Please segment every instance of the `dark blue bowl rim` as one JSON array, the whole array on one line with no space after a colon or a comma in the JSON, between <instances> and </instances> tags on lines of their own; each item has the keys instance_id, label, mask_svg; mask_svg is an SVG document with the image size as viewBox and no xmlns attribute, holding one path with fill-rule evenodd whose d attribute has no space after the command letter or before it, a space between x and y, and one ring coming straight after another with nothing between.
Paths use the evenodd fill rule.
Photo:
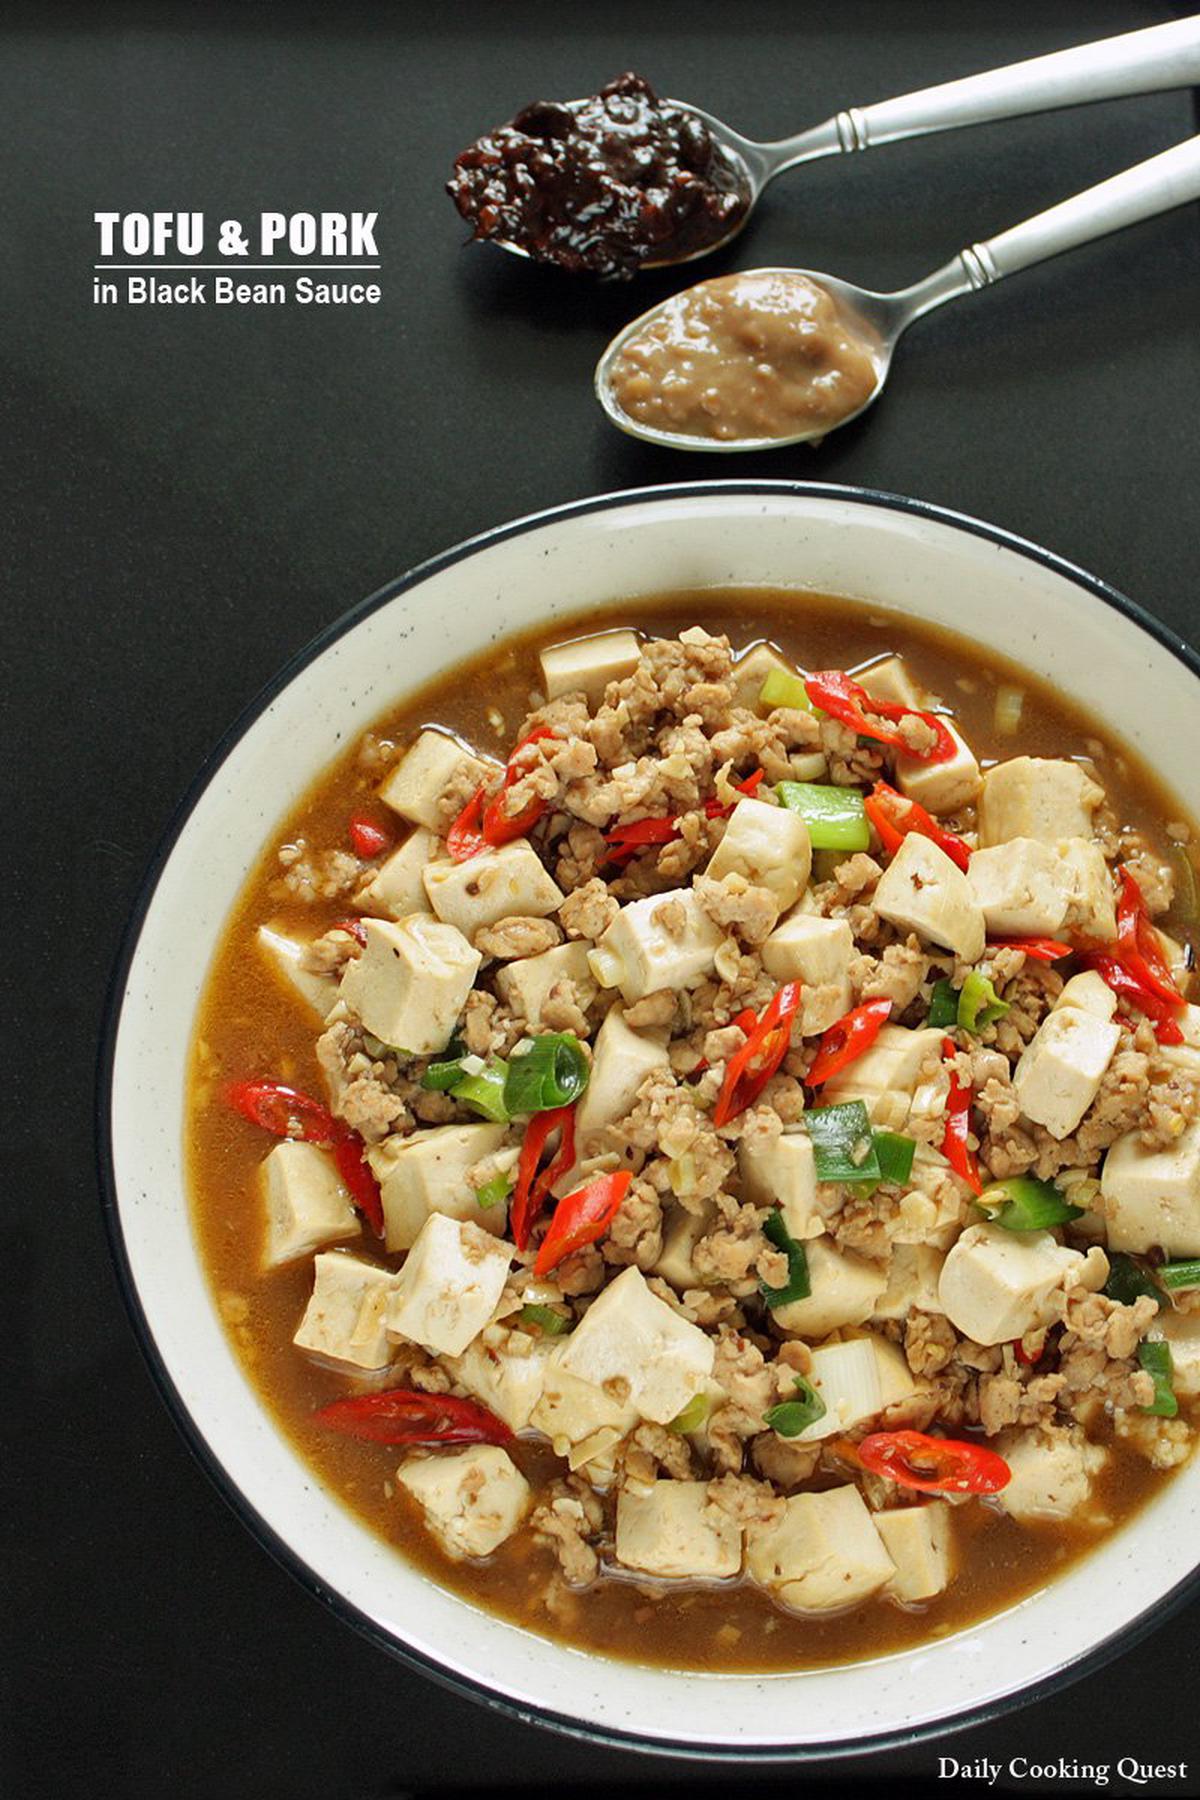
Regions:
<instances>
[{"instance_id":1,"label":"dark blue bowl rim","mask_svg":"<svg viewBox=\"0 0 1200 1800\"><path fill-rule=\"evenodd\" d=\"M524 1723L540 1725L590 1743L696 1761L763 1763L831 1761L912 1746L998 1719L1100 1670L1131 1649L1200 1592L1200 1564L1135 1620L1045 1679L985 1703L907 1730L868 1734L852 1742L779 1745L697 1744L587 1723L547 1708L523 1705L405 1645L326 1585L300 1555L267 1524L211 1450L171 1378L155 1343L133 1278L119 1212L111 1124L115 1053L122 1003L141 931L164 868L202 795L232 750L267 707L299 673L373 612L427 579L490 546L557 522L625 507L706 497L801 497L838 500L934 522L992 543L1064 577L1138 626L1200 679L1200 653L1137 603L1076 565L1002 528L929 502L873 489L808 481L730 479L671 484L616 491L551 507L477 534L392 580L330 623L290 659L250 702L214 747L176 808L144 876L124 932L109 985L101 1030L95 1090L95 1127L102 1209L120 1288L137 1340L170 1414L194 1456L235 1514L274 1559L322 1603L372 1643L445 1688Z\"/></svg>"}]
</instances>

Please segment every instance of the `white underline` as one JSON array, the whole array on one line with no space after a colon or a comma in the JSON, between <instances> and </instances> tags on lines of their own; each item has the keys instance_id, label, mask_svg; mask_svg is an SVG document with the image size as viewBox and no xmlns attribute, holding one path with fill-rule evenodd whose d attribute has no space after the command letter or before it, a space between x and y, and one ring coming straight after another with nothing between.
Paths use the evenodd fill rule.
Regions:
<instances>
[{"instance_id":1,"label":"white underline","mask_svg":"<svg viewBox=\"0 0 1200 1800\"><path fill-rule=\"evenodd\" d=\"M212 264L148 264L144 263L120 265L109 263L93 264L94 271L131 271L140 272L214 270L229 272L253 272L267 270L274 272L347 272L377 270L381 269L381 263L314 265L309 264L291 265L272 264L252 265L234 263Z\"/></svg>"}]
</instances>

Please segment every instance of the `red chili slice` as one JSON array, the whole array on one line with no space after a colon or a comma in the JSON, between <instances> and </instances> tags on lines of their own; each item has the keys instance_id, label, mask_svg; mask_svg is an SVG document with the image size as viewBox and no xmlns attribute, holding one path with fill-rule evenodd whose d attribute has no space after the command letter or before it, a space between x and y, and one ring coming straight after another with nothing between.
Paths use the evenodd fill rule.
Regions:
<instances>
[{"instance_id":1,"label":"red chili slice","mask_svg":"<svg viewBox=\"0 0 1200 1800\"><path fill-rule=\"evenodd\" d=\"M864 798L864 808L885 850L894 855L907 835L914 833L932 840L962 871L967 869L971 853L970 848L963 839L945 829L926 809L883 781L877 781L871 793Z\"/></svg>"},{"instance_id":2,"label":"red chili slice","mask_svg":"<svg viewBox=\"0 0 1200 1800\"><path fill-rule=\"evenodd\" d=\"M277 1137L309 1142L331 1149L340 1176L353 1201L377 1235L383 1236L384 1224L381 1192L375 1175L365 1160L365 1146L360 1136L337 1118L321 1103L283 1083L267 1080L249 1080L231 1084L226 1092L229 1103L250 1122Z\"/></svg>"},{"instance_id":3,"label":"red chili slice","mask_svg":"<svg viewBox=\"0 0 1200 1800\"><path fill-rule=\"evenodd\" d=\"M733 787L744 796L754 798L765 777L765 770L760 768L743 780L732 783ZM706 801L704 809L708 818L729 817L735 809L737 802L721 803L714 794Z\"/></svg>"},{"instance_id":4,"label":"red chili slice","mask_svg":"<svg viewBox=\"0 0 1200 1800\"><path fill-rule=\"evenodd\" d=\"M874 1042L892 1010L892 1001L881 999L864 1003L850 1011L825 1031L806 1079L810 1087L821 1085L848 1066Z\"/></svg>"},{"instance_id":5,"label":"red chili slice","mask_svg":"<svg viewBox=\"0 0 1200 1800\"><path fill-rule=\"evenodd\" d=\"M988 943L987 950L990 954L1003 949L1023 952L1028 958L1045 962L1054 962L1072 954L1072 945L1047 937L1029 937L1027 938L999 939Z\"/></svg>"},{"instance_id":6,"label":"red chili slice","mask_svg":"<svg viewBox=\"0 0 1200 1800\"><path fill-rule=\"evenodd\" d=\"M366 924L364 918L348 917L337 920L329 930L339 930L354 938L361 946L365 946L367 939Z\"/></svg>"},{"instance_id":7,"label":"red chili slice","mask_svg":"<svg viewBox=\"0 0 1200 1800\"><path fill-rule=\"evenodd\" d=\"M349 821L348 830L352 847L356 855L362 859L369 860L383 853L391 844L392 838L389 832L364 815L355 815Z\"/></svg>"},{"instance_id":8,"label":"red chili slice","mask_svg":"<svg viewBox=\"0 0 1200 1800\"><path fill-rule=\"evenodd\" d=\"M611 851L607 861L620 864L627 862L646 848L671 842L678 836L680 828L677 820L667 816L658 816L635 821L627 825L618 825L605 834L605 842Z\"/></svg>"},{"instance_id":9,"label":"red chili slice","mask_svg":"<svg viewBox=\"0 0 1200 1800\"><path fill-rule=\"evenodd\" d=\"M554 1184L571 1169L575 1160L575 1102L567 1106L538 1113L531 1119L521 1146L509 1217L515 1247L521 1251L527 1249L533 1226L542 1212ZM538 1168L548 1138L559 1127L562 1132L561 1146L551 1163L539 1175Z\"/></svg>"},{"instance_id":10,"label":"red chili slice","mask_svg":"<svg viewBox=\"0 0 1200 1800\"><path fill-rule=\"evenodd\" d=\"M477 1402L448 1395L419 1393L400 1388L334 1401L313 1413L313 1422L347 1436L390 1445L426 1445L483 1443L506 1444L514 1435L509 1426Z\"/></svg>"},{"instance_id":11,"label":"red chili slice","mask_svg":"<svg viewBox=\"0 0 1200 1800\"><path fill-rule=\"evenodd\" d=\"M547 809L548 801L537 799L519 815L508 817L503 808L503 798L523 772L516 765L517 758L526 747L542 739L556 735L550 727L537 728L515 746L508 760L501 787L491 800L487 799L490 784L485 782L473 794L447 832L447 848L452 859L459 862L467 861L488 847L497 847L526 834Z\"/></svg>"},{"instance_id":12,"label":"red chili slice","mask_svg":"<svg viewBox=\"0 0 1200 1800\"><path fill-rule=\"evenodd\" d=\"M1139 885L1129 868L1120 870L1121 892L1117 908L1117 959L1140 986L1169 1006L1179 1006L1185 1003L1173 979L1161 944L1154 929Z\"/></svg>"},{"instance_id":13,"label":"red chili slice","mask_svg":"<svg viewBox=\"0 0 1200 1800\"><path fill-rule=\"evenodd\" d=\"M1098 973L1121 1000L1144 1013L1152 1023L1158 1043L1166 1044L1182 1044L1185 1040L1177 1016L1181 1002L1168 1004L1141 984L1115 956L1100 952L1086 952L1080 956L1081 965Z\"/></svg>"},{"instance_id":14,"label":"red chili slice","mask_svg":"<svg viewBox=\"0 0 1200 1800\"><path fill-rule=\"evenodd\" d=\"M1045 1342L1036 1355L1029 1353L1024 1346L1022 1339L1013 1340L1013 1347L1016 1360L1025 1366L1036 1366L1045 1354L1046 1346Z\"/></svg>"},{"instance_id":15,"label":"red chili slice","mask_svg":"<svg viewBox=\"0 0 1200 1800\"><path fill-rule=\"evenodd\" d=\"M801 1000L801 983L789 982L780 988L756 1020L745 1042L728 1061L722 1087L713 1112L713 1124L720 1127L750 1106L780 1066L789 1046L792 1022Z\"/></svg>"},{"instance_id":16,"label":"red chili slice","mask_svg":"<svg viewBox=\"0 0 1200 1800\"><path fill-rule=\"evenodd\" d=\"M855 1446L856 1458L865 1469L916 1491L987 1495L1002 1490L1011 1481L1011 1469L1001 1456L981 1445L963 1440L940 1438L909 1429L870 1434Z\"/></svg>"},{"instance_id":17,"label":"red chili slice","mask_svg":"<svg viewBox=\"0 0 1200 1800\"><path fill-rule=\"evenodd\" d=\"M534 1274L539 1277L547 1274L573 1252L599 1239L607 1231L628 1191L633 1178L631 1171L621 1170L598 1178L559 1201L534 1263Z\"/></svg>"},{"instance_id":18,"label":"red chili slice","mask_svg":"<svg viewBox=\"0 0 1200 1800\"><path fill-rule=\"evenodd\" d=\"M955 757L958 747L943 719L932 713L893 702L874 700L842 670L817 671L805 678L806 691L813 705L864 737L897 749L923 763L941 763ZM926 751L915 751L905 740L899 731L890 729L884 721L898 722L913 717L918 718L935 733L935 743Z\"/></svg>"},{"instance_id":19,"label":"red chili slice","mask_svg":"<svg viewBox=\"0 0 1200 1800\"><path fill-rule=\"evenodd\" d=\"M446 841L450 857L457 862L463 862L479 854L486 847L482 832L483 809L487 788L484 783L476 791L449 828Z\"/></svg>"},{"instance_id":20,"label":"red chili slice","mask_svg":"<svg viewBox=\"0 0 1200 1800\"><path fill-rule=\"evenodd\" d=\"M947 1104L946 1125L941 1151L954 1171L963 1178L977 1195L982 1192L982 1184L977 1157L968 1142L973 1091L970 1085L961 1083L952 1068L950 1076L950 1092ZM947 1036L943 1041L943 1060L952 1065L957 1055L957 1049L952 1039Z\"/></svg>"}]
</instances>

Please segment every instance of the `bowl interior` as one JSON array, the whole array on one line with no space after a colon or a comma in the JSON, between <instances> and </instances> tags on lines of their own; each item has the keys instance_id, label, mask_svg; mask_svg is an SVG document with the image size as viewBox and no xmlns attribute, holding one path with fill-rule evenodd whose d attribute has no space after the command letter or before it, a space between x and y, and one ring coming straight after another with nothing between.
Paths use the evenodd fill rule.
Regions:
<instances>
[{"instance_id":1,"label":"bowl interior","mask_svg":"<svg viewBox=\"0 0 1200 1800\"><path fill-rule=\"evenodd\" d=\"M998 533L912 503L823 487L731 482L606 497L523 521L449 553L364 604L308 649L235 728L188 802L143 897L120 972L101 1126L110 1158L112 1232L132 1306L163 1385L192 1440L254 1530L310 1584L372 1634L471 1691L543 1720L681 1751L735 1749L740 1756L852 1749L998 1708L1019 1691L1044 1686L1082 1658L1128 1645L1135 1620L1162 1616L1163 1602L1186 1586L1200 1518L1200 1469L1185 1470L1135 1521L1053 1585L1001 1615L914 1653L800 1675L678 1675L566 1650L474 1608L408 1566L323 1490L272 1425L227 1343L198 1259L185 1198L182 1129L188 1043L203 979L244 877L276 823L348 739L407 690L511 632L629 595L693 586L776 585L849 595L961 632L1041 673L1113 725L1187 803L1196 787L1190 727L1200 693L1194 657L1075 570Z\"/></svg>"}]
</instances>

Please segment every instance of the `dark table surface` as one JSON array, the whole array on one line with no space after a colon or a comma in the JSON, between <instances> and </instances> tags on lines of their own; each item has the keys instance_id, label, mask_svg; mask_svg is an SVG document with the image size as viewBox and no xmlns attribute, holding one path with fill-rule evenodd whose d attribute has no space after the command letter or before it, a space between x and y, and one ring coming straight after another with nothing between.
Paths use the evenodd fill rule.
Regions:
<instances>
[{"instance_id":1,"label":"dark table surface","mask_svg":"<svg viewBox=\"0 0 1200 1800\"><path fill-rule=\"evenodd\" d=\"M421 558L497 521L579 495L718 472L714 464L639 447L608 429L589 400L589 369L612 328L672 284L660 278L630 290L579 285L463 242L441 184L456 149L530 97L582 93L627 66L766 137L856 103L1166 17L1170 8L1112 0L795 6L770 0L604 5L202 6L8 7L0 24L0 179L6 228L3 284L4 756L7 1053L0 1351L4 1359L0 1790L14 1796L371 1796L501 1785L524 1791L728 1783L729 1774L566 1740L473 1706L370 1648L304 1592L251 1540L191 1459L151 1384L123 1312L101 1227L89 1120L92 1065L107 974L144 865L183 788L224 727L284 659L348 604ZM1196 410L1200 395L1200 234L1194 207L1030 273L929 320L905 345L884 403L824 447L743 460L736 473L855 482L912 494L992 519L1101 573L1194 641L1199 639ZM724 266L800 261L882 287L905 283L969 243L1194 131L1191 94L1138 98L828 162L783 180ZM129 309L91 304L95 210L177 208L243 218L264 209L378 209L383 299L376 309ZM938 1759L1192 1762L1184 1781L1136 1791L1200 1792L1195 1604L1103 1672L986 1726L822 1773L856 1783L933 1780ZM747 1794L794 1778L766 1769L745 1777Z\"/></svg>"}]
</instances>

